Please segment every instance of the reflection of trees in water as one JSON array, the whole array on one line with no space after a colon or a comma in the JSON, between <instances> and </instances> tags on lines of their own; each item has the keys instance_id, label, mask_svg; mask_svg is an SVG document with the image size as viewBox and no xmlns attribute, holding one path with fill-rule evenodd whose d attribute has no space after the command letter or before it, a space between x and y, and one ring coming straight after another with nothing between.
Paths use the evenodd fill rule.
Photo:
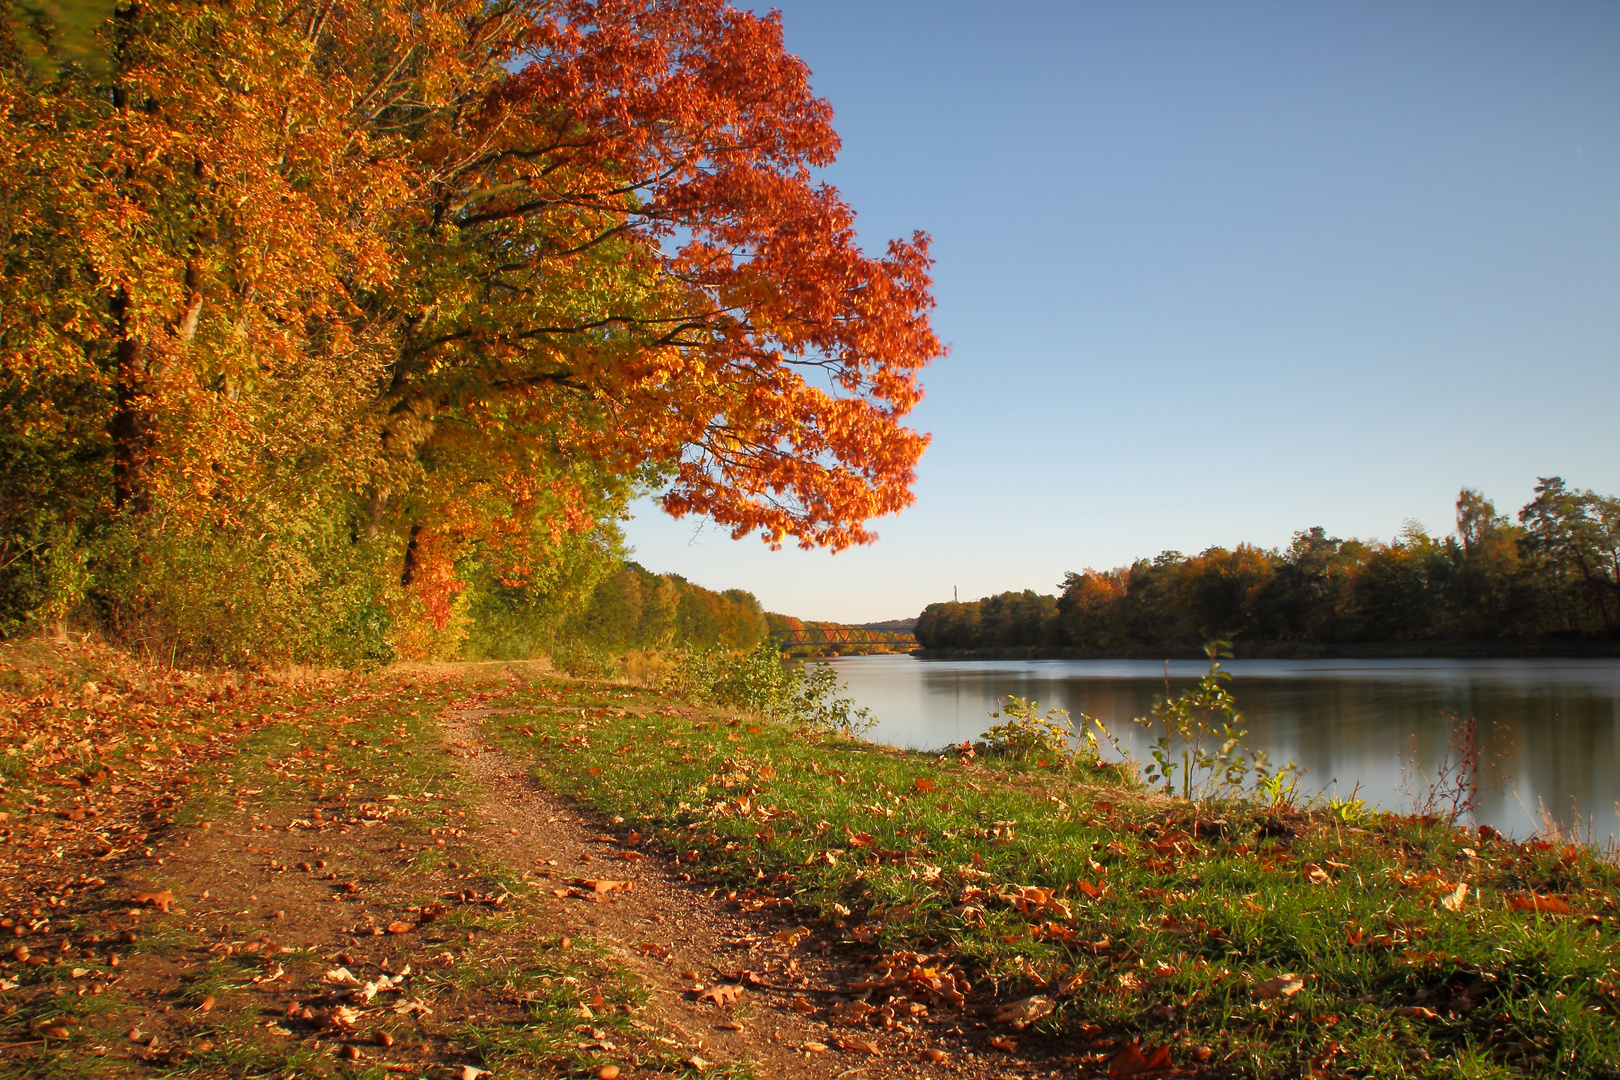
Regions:
<instances>
[{"instance_id":1,"label":"reflection of trees in water","mask_svg":"<svg viewBox=\"0 0 1620 1080\"><path fill-rule=\"evenodd\" d=\"M1541 805L1567 823L1573 807L1588 818L1597 841L1620 834L1614 807L1620 796L1620 681L1609 671L1549 664L1539 684L1533 665L1470 672L1465 665L1435 665L1415 679L1409 666L1395 679L1381 679L1365 668L1348 677L1235 677L1232 688L1248 723L1251 745L1279 761L1293 760L1309 770L1300 787L1304 791L1330 790L1334 779L1343 797L1360 781L1360 795L1385 808L1405 810L1414 796L1421 799L1452 738L1451 716L1477 716L1484 757L1478 820L1523 835L1538 826ZM1128 749L1139 750L1148 741L1130 718L1146 715L1165 688L1162 679L1147 677L1076 677L1054 664L1051 669L901 662L885 678L921 681L923 714L912 719L890 716L910 733L906 743L935 746L979 735L999 699L1010 694L1102 719ZM1170 687L1175 694L1192 682L1177 671Z\"/></svg>"}]
</instances>

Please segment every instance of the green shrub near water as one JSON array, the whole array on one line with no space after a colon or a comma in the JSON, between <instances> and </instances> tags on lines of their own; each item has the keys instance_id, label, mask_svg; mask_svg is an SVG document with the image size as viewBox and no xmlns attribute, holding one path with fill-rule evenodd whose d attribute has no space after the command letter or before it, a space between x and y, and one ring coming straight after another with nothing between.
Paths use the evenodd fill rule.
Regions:
<instances>
[{"instance_id":1,"label":"green shrub near water","mask_svg":"<svg viewBox=\"0 0 1620 1080\"><path fill-rule=\"evenodd\" d=\"M839 695L842 688L835 672L828 666L783 663L776 645L767 639L747 653L696 651L683 654L660 688L666 692L693 702L747 710L767 719L848 735L860 735L872 725L868 710Z\"/></svg>"}]
</instances>

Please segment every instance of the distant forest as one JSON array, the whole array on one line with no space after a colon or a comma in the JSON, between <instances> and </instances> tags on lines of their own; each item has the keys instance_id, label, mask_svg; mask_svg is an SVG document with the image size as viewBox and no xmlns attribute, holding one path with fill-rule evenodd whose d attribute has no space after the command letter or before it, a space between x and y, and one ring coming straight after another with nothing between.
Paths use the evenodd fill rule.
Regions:
<instances>
[{"instance_id":1,"label":"distant forest","mask_svg":"<svg viewBox=\"0 0 1620 1080\"><path fill-rule=\"evenodd\" d=\"M1412 522L1391 542L1340 540L1318 527L1296 533L1287 549L1213 547L1191 558L1173 550L1116 570L1067 573L1060 596L1013 591L971 602L930 604L919 618L916 637L925 649L980 650L1024 649L1111 653L1190 647L1217 638L1251 647L1372 643L1620 638L1620 499L1568 487L1561 477L1541 478L1532 501L1512 521L1479 492L1466 488L1458 495L1455 533L1437 539Z\"/></svg>"},{"instance_id":2,"label":"distant forest","mask_svg":"<svg viewBox=\"0 0 1620 1080\"><path fill-rule=\"evenodd\" d=\"M521 656L536 651L554 651L560 642L620 654L630 650L749 650L765 639L809 641L793 650L797 654L878 652L912 648L909 641L896 634L893 641L874 640L887 636L842 623L813 621L765 611L753 593L736 588L718 592L690 582L679 574L656 574L629 560L602 578L581 610L556 627L554 640L529 642L508 633ZM895 621L900 630L909 630L908 620Z\"/></svg>"}]
</instances>

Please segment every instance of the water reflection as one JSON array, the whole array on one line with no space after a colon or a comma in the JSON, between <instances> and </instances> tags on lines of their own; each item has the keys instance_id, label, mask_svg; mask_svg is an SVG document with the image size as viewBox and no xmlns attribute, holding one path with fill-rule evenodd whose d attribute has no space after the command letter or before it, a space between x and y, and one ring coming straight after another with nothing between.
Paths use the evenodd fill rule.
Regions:
<instances>
[{"instance_id":1,"label":"water reflection","mask_svg":"<svg viewBox=\"0 0 1620 1080\"><path fill-rule=\"evenodd\" d=\"M1268 753L1274 762L1293 760L1308 769L1300 790L1358 792L1376 806L1405 810L1427 793L1433 770L1446 754L1454 716L1475 716L1489 765L1477 820L1521 836L1534 831L1544 809L1566 824L1579 821L1599 844L1620 837L1620 660L1400 660L1251 661L1229 661L1233 691L1248 722L1251 745ZM1139 661L921 661L899 655L832 660L857 703L870 707L879 722L873 737L896 745L931 748L975 738L989 726L988 714L1006 694L1102 719L1129 750L1142 754L1149 739L1130 719L1145 714L1166 688L1166 665ZM1205 664L1170 662L1167 683L1173 694L1196 681Z\"/></svg>"}]
</instances>

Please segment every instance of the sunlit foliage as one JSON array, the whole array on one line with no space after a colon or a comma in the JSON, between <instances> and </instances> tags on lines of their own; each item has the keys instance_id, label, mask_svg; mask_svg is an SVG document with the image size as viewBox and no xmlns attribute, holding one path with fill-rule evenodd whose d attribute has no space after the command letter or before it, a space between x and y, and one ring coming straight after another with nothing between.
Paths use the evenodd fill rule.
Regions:
<instances>
[{"instance_id":1,"label":"sunlit foliage","mask_svg":"<svg viewBox=\"0 0 1620 1080\"><path fill-rule=\"evenodd\" d=\"M829 105L810 94L806 67L783 49L780 23L708 0L335 2L162 0L107 9L93 64L14 23L0 80L0 172L6 191L0 305L0 619L14 627L90 610L123 632L225 660L453 653L501 589L586 597L613 564L613 522L636 489L662 490L667 511L707 515L734 533L836 548L869 541L868 520L905 507L925 437L901 425L921 394L916 372L942 350L931 329L928 240L920 234L869 257L856 242L851 209L811 175L838 151Z\"/></svg>"}]
</instances>

